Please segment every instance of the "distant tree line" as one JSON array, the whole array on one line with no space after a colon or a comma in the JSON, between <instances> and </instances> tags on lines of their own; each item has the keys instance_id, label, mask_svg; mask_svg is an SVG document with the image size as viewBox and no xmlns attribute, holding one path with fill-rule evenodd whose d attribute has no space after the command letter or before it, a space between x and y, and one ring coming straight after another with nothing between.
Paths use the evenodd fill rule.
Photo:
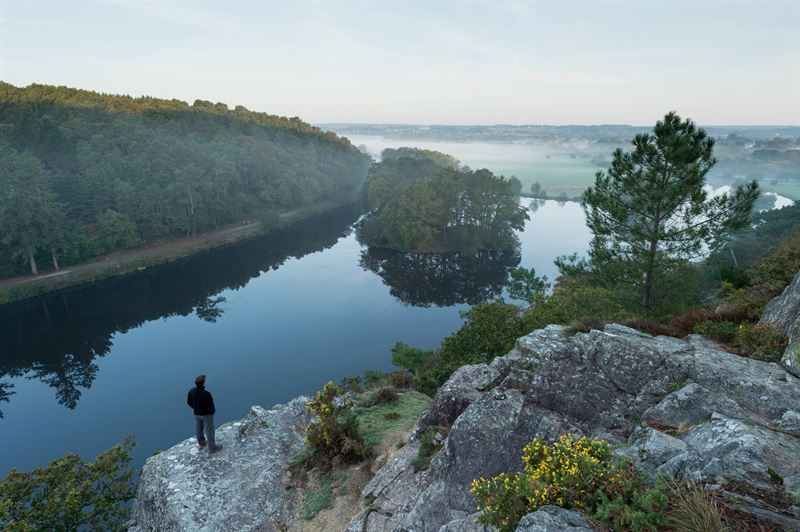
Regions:
<instances>
[{"instance_id":1,"label":"distant tree line","mask_svg":"<svg viewBox=\"0 0 800 532\"><path fill-rule=\"evenodd\" d=\"M517 198L518 191L510 181L485 169L472 171L465 167L458 169L460 162L445 154L410 148L401 148L382 154L382 162L372 165L364 193L368 215L357 230L360 241L371 247L390 249L399 251L430 252L455 251L472 252L489 249L510 249L518 243L513 231L522 229L528 217L526 209L520 207ZM409 154L397 158L397 152Z\"/></svg>"},{"instance_id":2,"label":"distant tree line","mask_svg":"<svg viewBox=\"0 0 800 532\"><path fill-rule=\"evenodd\" d=\"M313 204L361 185L371 161L345 139L302 122L299 118L287 118L253 112L239 106L231 110L224 104L197 100L191 105L181 101L111 95L60 87L35 85L19 88L0 82L0 278L22 273L27 269L36 274L42 261L50 262L53 268L160 238L188 235L245 220L274 222L280 213Z\"/></svg>"}]
</instances>

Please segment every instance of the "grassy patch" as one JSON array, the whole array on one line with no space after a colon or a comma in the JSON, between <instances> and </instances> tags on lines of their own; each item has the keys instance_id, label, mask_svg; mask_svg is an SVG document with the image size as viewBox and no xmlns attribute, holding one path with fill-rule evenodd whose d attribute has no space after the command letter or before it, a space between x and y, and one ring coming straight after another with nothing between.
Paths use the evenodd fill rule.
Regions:
<instances>
[{"instance_id":1,"label":"grassy patch","mask_svg":"<svg viewBox=\"0 0 800 532\"><path fill-rule=\"evenodd\" d=\"M380 444L389 433L404 431L411 427L416 422L423 410L427 407L431 400L427 395L414 391L410 391L399 395L394 402L377 404L373 406L356 408L355 412L362 435L367 446L374 446Z\"/></svg>"},{"instance_id":2,"label":"grassy patch","mask_svg":"<svg viewBox=\"0 0 800 532\"><path fill-rule=\"evenodd\" d=\"M318 490L306 490L304 505L302 516L304 520L313 520L319 512L324 509L328 509L332 508L332 502L333 484L331 478L326 476L320 479L320 485Z\"/></svg>"}]
</instances>

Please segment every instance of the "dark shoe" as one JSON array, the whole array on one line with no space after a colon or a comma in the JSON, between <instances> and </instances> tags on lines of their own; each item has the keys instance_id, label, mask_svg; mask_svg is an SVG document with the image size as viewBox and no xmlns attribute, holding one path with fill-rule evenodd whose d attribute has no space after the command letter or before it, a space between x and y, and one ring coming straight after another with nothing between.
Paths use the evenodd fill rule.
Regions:
<instances>
[{"instance_id":1,"label":"dark shoe","mask_svg":"<svg viewBox=\"0 0 800 532\"><path fill-rule=\"evenodd\" d=\"M205 448L207 444L206 442L198 442L199 447L201 448Z\"/></svg>"},{"instance_id":2,"label":"dark shoe","mask_svg":"<svg viewBox=\"0 0 800 532\"><path fill-rule=\"evenodd\" d=\"M221 445L219 445L209 450L210 454L213 454L220 451L224 447Z\"/></svg>"}]
</instances>

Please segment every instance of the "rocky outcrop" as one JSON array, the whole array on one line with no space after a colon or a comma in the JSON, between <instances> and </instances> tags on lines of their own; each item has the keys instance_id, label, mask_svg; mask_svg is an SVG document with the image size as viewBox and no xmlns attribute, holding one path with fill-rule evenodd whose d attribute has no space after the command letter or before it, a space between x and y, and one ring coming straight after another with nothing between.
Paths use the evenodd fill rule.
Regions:
<instances>
[{"instance_id":1,"label":"rocky outcrop","mask_svg":"<svg viewBox=\"0 0 800 532\"><path fill-rule=\"evenodd\" d=\"M654 337L620 325L573 335L558 326L550 326L520 338L511 352L488 363L460 367L441 388L421 418L409 442L392 455L374 463L375 475L362 490L363 508L346 527L348 532L488 532L489 528L477 523L476 505L469 491L471 480L521 468L521 448L535 436L551 442L566 432L603 438L617 444L617 453L652 475L663 473L682 479L699 481L727 504L774 529L800 530L800 508L796 499L800 484L800 379L793 349L800 350L800 273L782 295L768 305L762 321L785 331L791 342L782 365L740 357L695 334L684 338ZM255 406L244 420L224 425L216 432L225 450L213 456L200 451L193 438L147 460L133 510L133 530L284 530L297 520L299 495L287 487L287 462L304 444L304 428L310 420L304 397L268 410ZM518 531L590 530L579 514L555 507L543 507L523 518ZM436 426L439 447L426 470L417 470L421 434Z\"/></svg>"},{"instance_id":2,"label":"rocky outcrop","mask_svg":"<svg viewBox=\"0 0 800 532\"><path fill-rule=\"evenodd\" d=\"M537 511L529 514L523 517L518 525L517 532L590 532L591 529L586 521L577 513L573 511L569 511L559 507L549 505L540 507Z\"/></svg>"},{"instance_id":3,"label":"rocky outcrop","mask_svg":"<svg viewBox=\"0 0 800 532\"><path fill-rule=\"evenodd\" d=\"M222 425L216 432L217 442L224 446L223 450L213 455L199 448L194 437L148 459L145 464L132 512L132 531L191 531L249 530L270 531L283 530L298 518L298 495L286 487L287 466L289 459L304 446L305 428L310 420L305 397L299 397L284 405L278 405L268 411L255 405L244 419Z\"/></svg>"},{"instance_id":4,"label":"rocky outcrop","mask_svg":"<svg viewBox=\"0 0 800 532\"><path fill-rule=\"evenodd\" d=\"M413 441L396 453L369 483L362 494L372 503L349 524L349 531L475 531L484 529L474 523L475 502L468 491L471 480L521 468L521 447L535 436L551 441L567 431L601 437L620 445L620 452L646 471L669 473L679 478L719 484L725 493L737 493L741 486L779 498L794 496L800 467L800 380L779 365L740 357L695 334L686 338L653 337L619 325L609 325L604 330L568 336L560 326L550 326L519 339L514 350L488 364L462 367L437 394L421 421L420 432L426 424L450 424L449 433L426 471L415 471L413 463L419 444ZM543 509L526 517L519 530L584 530L585 522L568 519L564 510ZM800 526L800 518L778 507L749 505L740 507L777 526ZM739 493L742 502L750 495Z\"/></svg>"},{"instance_id":5,"label":"rocky outcrop","mask_svg":"<svg viewBox=\"0 0 800 532\"><path fill-rule=\"evenodd\" d=\"M772 326L784 333L789 338L789 344L780 362L795 375L800 376L800 272L797 273L790 285L786 287L781 295L775 298L766 306L760 323Z\"/></svg>"}]
</instances>

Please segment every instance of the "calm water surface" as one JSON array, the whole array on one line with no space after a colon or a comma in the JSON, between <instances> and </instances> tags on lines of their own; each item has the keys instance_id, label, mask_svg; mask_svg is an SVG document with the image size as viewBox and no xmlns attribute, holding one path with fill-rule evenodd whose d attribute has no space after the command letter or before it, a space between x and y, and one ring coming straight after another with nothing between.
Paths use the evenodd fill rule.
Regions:
<instances>
[{"instance_id":1,"label":"calm water surface","mask_svg":"<svg viewBox=\"0 0 800 532\"><path fill-rule=\"evenodd\" d=\"M252 404L268 406L317 390L326 380L391 368L390 347L398 340L422 347L433 347L460 325L459 311L478 301L498 295L508 270L522 264L554 278L553 257L585 249L590 238L578 203L548 201L534 204L517 252L489 253L474 257L387 254L367 250L357 242L351 229L356 214L348 206L263 238L116 279L0 308L0 450L0 476L13 467L23 470L44 464L70 450L88 459L131 434L137 439L135 458L138 466L156 450L166 448L193 434L193 419L184 399L196 373L208 374L208 388L215 396L218 424L244 416Z\"/></svg>"}]
</instances>

